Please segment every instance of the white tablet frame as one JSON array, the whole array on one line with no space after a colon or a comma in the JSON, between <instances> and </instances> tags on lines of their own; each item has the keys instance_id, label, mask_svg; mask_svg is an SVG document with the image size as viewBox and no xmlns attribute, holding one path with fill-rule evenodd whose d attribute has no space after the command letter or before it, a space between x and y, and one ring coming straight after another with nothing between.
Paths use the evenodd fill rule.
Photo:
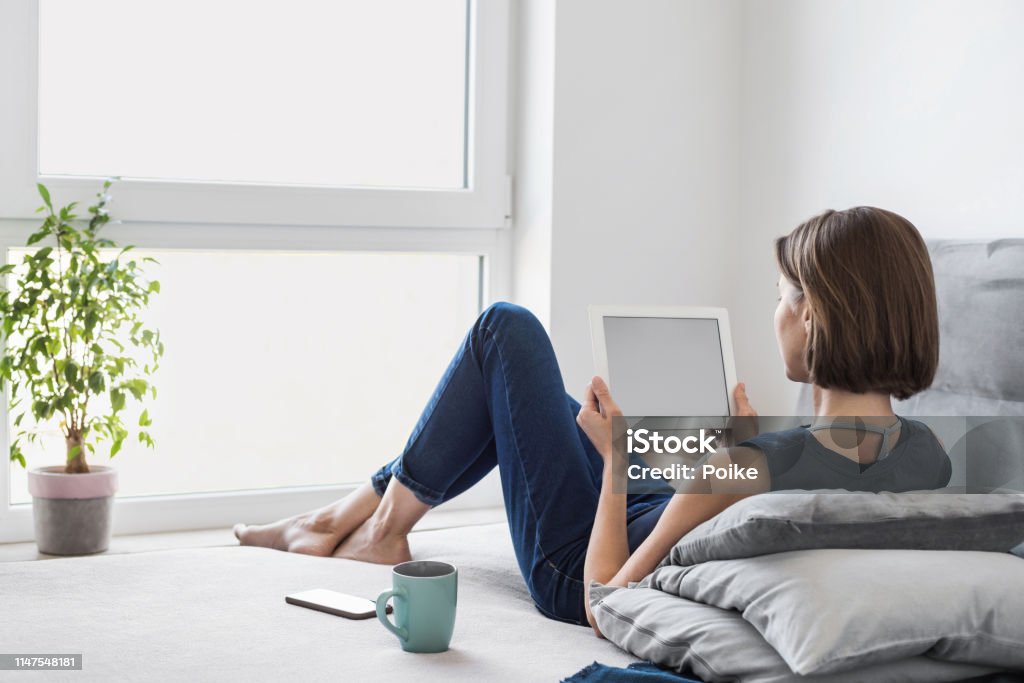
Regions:
<instances>
[{"instance_id":1,"label":"white tablet frame","mask_svg":"<svg viewBox=\"0 0 1024 683\"><path fill-rule=\"evenodd\" d=\"M604 328L604 317L667 318L696 319L715 319L718 325L730 415L736 414L733 391L737 383L735 367L735 362L728 311L724 308L710 307L675 306L598 305L597 305L589 305L588 312L590 322L592 347L596 373L606 381L615 394L609 376L608 359Z\"/></svg>"}]
</instances>

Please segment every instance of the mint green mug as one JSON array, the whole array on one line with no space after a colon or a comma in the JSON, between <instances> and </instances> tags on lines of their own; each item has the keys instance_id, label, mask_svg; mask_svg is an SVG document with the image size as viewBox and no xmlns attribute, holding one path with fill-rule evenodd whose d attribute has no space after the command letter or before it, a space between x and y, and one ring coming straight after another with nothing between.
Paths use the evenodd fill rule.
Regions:
<instances>
[{"instance_id":1,"label":"mint green mug","mask_svg":"<svg viewBox=\"0 0 1024 683\"><path fill-rule=\"evenodd\" d=\"M454 627L457 597L457 568L450 564L436 561L410 561L395 566L392 573L393 589L381 593L376 602L376 614L382 624L399 638L403 650L416 653L433 653L446 651L450 643ZM394 598L394 624L388 619L386 611L388 600Z\"/></svg>"}]
</instances>

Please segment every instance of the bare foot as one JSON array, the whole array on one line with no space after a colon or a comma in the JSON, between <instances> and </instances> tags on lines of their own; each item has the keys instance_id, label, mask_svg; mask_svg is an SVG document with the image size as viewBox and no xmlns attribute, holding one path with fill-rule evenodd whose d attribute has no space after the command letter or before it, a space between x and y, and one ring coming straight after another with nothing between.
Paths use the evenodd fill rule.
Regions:
<instances>
[{"instance_id":1,"label":"bare foot","mask_svg":"<svg viewBox=\"0 0 1024 683\"><path fill-rule=\"evenodd\" d=\"M342 541L333 552L334 557L380 564L393 565L412 560L407 535L385 532L372 516Z\"/></svg>"},{"instance_id":2,"label":"bare foot","mask_svg":"<svg viewBox=\"0 0 1024 683\"><path fill-rule=\"evenodd\" d=\"M348 496L321 509L305 513L264 525L235 525L234 532L242 545L265 547L285 551L326 557L331 555L341 541L371 516L381 500L368 482Z\"/></svg>"}]
</instances>

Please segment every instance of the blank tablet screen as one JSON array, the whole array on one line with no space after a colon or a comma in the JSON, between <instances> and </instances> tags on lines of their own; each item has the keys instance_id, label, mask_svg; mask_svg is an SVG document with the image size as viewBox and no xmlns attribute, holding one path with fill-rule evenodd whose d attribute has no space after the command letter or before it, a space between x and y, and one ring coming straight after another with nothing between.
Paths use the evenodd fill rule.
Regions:
<instances>
[{"instance_id":1,"label":"blank tablet screen","mask_svg":"<svg viewBox=\"0 0 1024 683\"><path fill-rule=\"evenodd\" d=\"M603 321L608 362L609 382L614 398L626 416L725 416L730 415L720 334L717 320L700 318L604 317Z\"/></svg>"}]
</instances>

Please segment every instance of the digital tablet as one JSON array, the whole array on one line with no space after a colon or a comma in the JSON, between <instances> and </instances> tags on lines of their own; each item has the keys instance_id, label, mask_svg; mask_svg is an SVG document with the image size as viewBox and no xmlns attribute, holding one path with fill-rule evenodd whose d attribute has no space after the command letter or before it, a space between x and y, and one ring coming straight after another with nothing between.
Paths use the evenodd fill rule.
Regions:
<instances>
[{"instance_id":1,"label":"digital tablet","mask_svg":"<svg viewBox=\"0 0 1024 683\"><path fill-rule=\"evenodd\" d=\"M727 416L735 413L731 393L736 384L735 365L727 310L723 308L687 307L599 306L589 306L593 350L596 372L608 382L613 397L626 416Z\"/></svg>"}]
</instances>

